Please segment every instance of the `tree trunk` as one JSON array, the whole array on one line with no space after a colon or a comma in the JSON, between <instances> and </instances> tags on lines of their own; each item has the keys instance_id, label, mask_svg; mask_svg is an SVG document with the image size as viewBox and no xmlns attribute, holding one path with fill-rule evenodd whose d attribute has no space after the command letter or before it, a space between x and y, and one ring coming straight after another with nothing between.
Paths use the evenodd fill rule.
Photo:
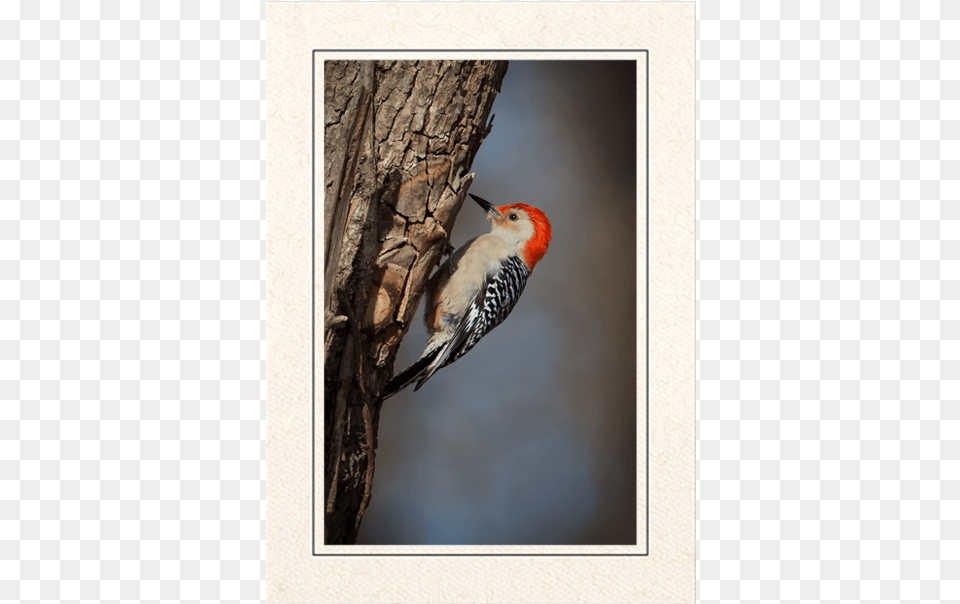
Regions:
<instances>
[{"instance_id":1,"label":"tree trunk","mask_svg":"<svg viewBox=\"0 0 960 604\"><path fill-rule=\"evenodd\" d=\"M474 176L468 172L479 146L492 127L486 121L507 69L506 61L327 61L324 66L324 415L324 488L325 544L354 543L371 495L381 390L392 375L396 351L414 316L428 278L447 247L455 219Z\"/></svg>"}]
</instances>

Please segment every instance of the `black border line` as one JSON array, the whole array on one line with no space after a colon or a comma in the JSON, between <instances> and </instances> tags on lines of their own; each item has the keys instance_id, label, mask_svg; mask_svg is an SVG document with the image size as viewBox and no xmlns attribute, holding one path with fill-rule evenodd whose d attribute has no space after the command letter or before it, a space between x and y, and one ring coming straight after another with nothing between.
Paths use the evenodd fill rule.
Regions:
<instances>
[{"instance_id":1,"label":"black border line","mask_svg":"<svg viewBox=\"0 0 960 604\"><path fill-rule=\"evenodd\" d=\"M315 105L316 95L315 78L316 80L315 50L311 55L311 540L311 549L312 555L317 555L315 546L316 538L316 454L315 449L316 437L315 400L316 402L315 387L316 370L315 355L316 349L315 336L316 310L315 305L316 277L315 266L316 262L315 203L315 185L316 181L315 166L316 156L315 152L316 134Z\"/></svg>"},{"instance_id":2,"label":"black border line","mask_svg":"<svg viewBox=\"0 0 960 604\"><path fill-rule=\"evenodd\" d=\"M313 49L311 53L311 283L311 553L313 557L335 556L339 557L354 556L385 557L409 556L414 557L448 557L465 556L488 557L646 557L650 555L649 539L650 475L650 408L649 345L650 341L649 324L649 192L650 186L649 127L649 49L416 49L394 50L374 49ZM316 235L315 231L316 211L316 56L317 52L330 53L384 52L395 53L424 52L463 53L493 52L498 53L522 52L547 53L592 52L627 53L643 53L645 66L645 229L645 408L646 415L645 432L646 493L645 518L645 552L636 554L568 553L544 553L536 554L514 553L458 553L442 554L420 553L336 553L322 554L316 552L316 419L315 415L316 399L316 308L315 304L316 282Z\"/></svg>"},{"instance_id":3,"label":"black border line","mask_svg":"<svg viewBox=\"0 0 960 604\"><path fill-rule=\"evenodd\" d=\"M649 73L649 51L645 51L645 142L645 277L645 409L646 413L645 428L646 443L645 450L645 457L646 467L645 472L646 490L645 494L646 500L645 510L646 524L645 532L646 552L642 555L649 555L650 548L649 544L650 524L649 520L650 490L649 480L650 472L650 444L649 439L650 429L649 425L650 419L650 363L649 344L650 340L649 321L649 271L650 259L649 207L650 167L649 123L649 92L650 88Z\"/></svg>"}]
</instances>

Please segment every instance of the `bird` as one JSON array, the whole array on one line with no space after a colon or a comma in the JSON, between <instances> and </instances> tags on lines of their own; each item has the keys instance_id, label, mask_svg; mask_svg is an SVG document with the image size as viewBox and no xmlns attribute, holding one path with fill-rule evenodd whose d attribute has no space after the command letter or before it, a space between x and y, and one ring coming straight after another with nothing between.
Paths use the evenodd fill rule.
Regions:
<instances>
[{"instance_id":1,"label":"bird","mask_svg":"<svg viewBox=\"0 0 960 604\"><path fill-rule=\"evenodd\" d=\"M430 337L419 360L389 381L384 389L381 399L385 400L417 381L414 391L419 390L438 370L451 364L466 354L488 333L503 322L512 311L524 289L531 273L546 253L551 240L551 225L545 214L540 210L524 203L515 203L498 207L475 195L469 196L485 211L492 231L470 240L454 252L428 281L424 321Z\"/></svg>"}]
</instances>

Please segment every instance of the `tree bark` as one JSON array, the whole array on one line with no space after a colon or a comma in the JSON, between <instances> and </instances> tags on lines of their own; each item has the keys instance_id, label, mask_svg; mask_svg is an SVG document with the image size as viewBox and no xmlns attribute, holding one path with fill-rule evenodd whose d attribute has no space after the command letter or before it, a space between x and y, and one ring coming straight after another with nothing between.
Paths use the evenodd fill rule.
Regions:
<instances>
[{"instance_id":1,"label":"tree bark","mask_svg":"<svg viewBox=\"0 0 960 604\"><path fill-rule=\"evenodd\" d=\"M372 491L381 390L392 375L396 350L413 319L428 278L447 247L454 222L474 176L468 172L481 143L493 124L486 121L507 69L506 61L327 61L324 66L324 437L324 490L325 544L354 543Z\"/></svg>"}]
</instances>

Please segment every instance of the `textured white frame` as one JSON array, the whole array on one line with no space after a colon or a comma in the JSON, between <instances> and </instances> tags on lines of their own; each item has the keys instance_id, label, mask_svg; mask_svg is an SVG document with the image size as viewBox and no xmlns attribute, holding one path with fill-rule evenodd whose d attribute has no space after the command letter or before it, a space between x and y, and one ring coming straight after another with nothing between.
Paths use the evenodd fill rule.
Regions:
<instances>
[{"instance_id":1,"label":"textured white frame","mask_svg":"<svg viewBox=\"0 0 960 604\"><path fill-rule=\"evenodd\" d=\"M592 602L693 601L695 596L694 201L694 3L267 3L268 288L267 589L268 601L417 602ZM389 52L403 50L402 58L633 59L638 61L638 208L649 199L649 215L638 211L638 253L647 257L638 260L638 405L648 396L649 423L638 408L638 546L503 547L325 546L312 542L311 309L311 254L312 94L315 58L344 58L339 48L355 59L397 58ZM649 357L643 349L649 334Z\"/></svg>"}]
</instances>

